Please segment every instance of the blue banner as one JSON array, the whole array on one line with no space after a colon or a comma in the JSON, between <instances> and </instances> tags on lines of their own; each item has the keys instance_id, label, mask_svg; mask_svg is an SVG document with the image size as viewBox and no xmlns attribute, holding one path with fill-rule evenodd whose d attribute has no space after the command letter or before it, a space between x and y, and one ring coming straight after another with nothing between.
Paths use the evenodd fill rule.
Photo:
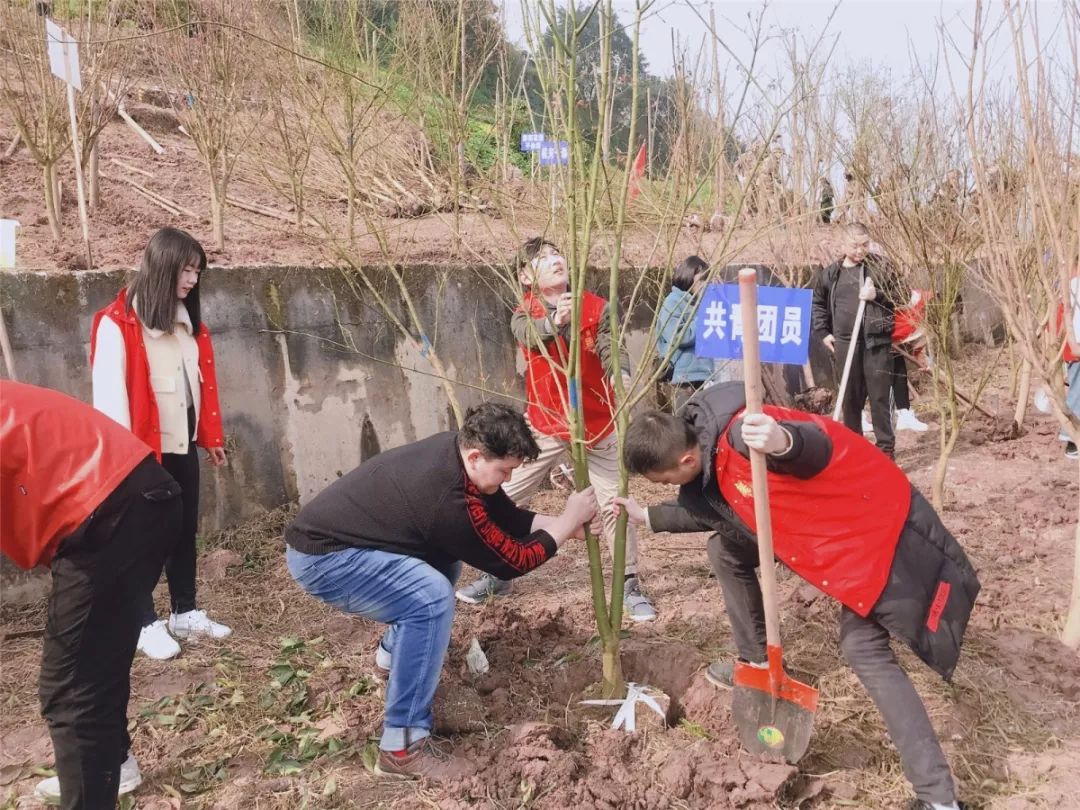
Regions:
<instances>
[{"instance_id":1,"label":"blue banner","mask_svg":"<svg viewBox=\"0 0 1080 810\"><path fill-rule=\"evenodd\" d=\"M522 132L520 140L520 151L525 152L535 152L540 150L540 146L545 140L545 136L543 132Z\"/></svg>"},{"instance_id":2,"label":"blue banner","mask_svg":"<svg viewBox=\"0 0 1080 810\"><path fill-rule=\"evenodd\" d=\"M539 162L541 166L550 165L569 165L569 145L567 141L544 141L540 146L539 150L540 158Z\"/></svg>"},{"instance_id":3,"label":"blue banner","mask_svg":"<svg viewBox=\"0 0 1080 810\"><path fill-rule=\"evenodd\" d=\"M760 356L761 362L803 365L808 361L812 299L812 290L758 285L757 289ZM723 359L739 359L743 357L741 312L739 288L737 284L710 284L703 295L695 317L695 352L696 356Z\"/></svg>"}]
</instances>

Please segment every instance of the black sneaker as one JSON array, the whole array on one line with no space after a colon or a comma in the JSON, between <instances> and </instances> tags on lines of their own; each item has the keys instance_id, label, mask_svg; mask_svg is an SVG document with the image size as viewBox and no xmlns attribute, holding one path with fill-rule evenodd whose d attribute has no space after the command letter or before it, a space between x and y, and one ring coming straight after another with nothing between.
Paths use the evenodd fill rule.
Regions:
<instances>
[{"instance_id":1,"label":"black sneaker","mask_svg":"<svg viewBox=\"0 0 1080 810\"><path fill-rule=\"evenodd\" d=\"M1080 458L1080 452L1078 452L1078 448L1076 443L1070 441L1066 444L1065 451L1065 457L1074 460Z\"/></svg>"},{"instance_id":2,"label":"black sneaker","mask_svg":"<svg viewBox=\"0 0 1080 810\"><path fill-rule=\"evenodd\" d=\"M933 806L931 803L917 799L912 799L907 806L907 810L933 810ZM960 810L975 810L972 806L963 802L957 802L956 805Z\"/></svg>"}]
</instances>

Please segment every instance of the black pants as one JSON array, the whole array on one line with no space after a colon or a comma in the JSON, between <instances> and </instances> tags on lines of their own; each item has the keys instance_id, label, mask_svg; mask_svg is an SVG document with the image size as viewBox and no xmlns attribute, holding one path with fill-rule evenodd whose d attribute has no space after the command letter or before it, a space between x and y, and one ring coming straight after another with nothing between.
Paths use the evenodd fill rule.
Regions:
<instances>
[{"instance_id":1,"label":"black pants","mask_svg":"<svg viewBox=\"0 0 1080 810\"><path fill-rule=\"evenodd\" d=\"M846 426L860 435L862 431L861 422L862 409L868 397L870 401L871 414L877 447L891 457L894 453L895 444L890 403L893 381L894 366L891 344L867 348L861 339L856 345L850 374L842 408L843 420ZM849 346L848 342L837 339L835 344L834 362L838 381L841 377Z\"/></svg>"},{"instance_id":2,"label":"black pants","mask_svg":"<svg viewBox=\"0 0 1080 810\"><path fill-rule=\"evenodd\" d=\"M196 446L193 439L186 454L163 453L161 464L179 485L181 490L182 510L181 528L178 541L165 564L165 573L169 588L171 607L172 612L177 614L196 609L196 539L199 503L200 470ZM151 589L142 607L142 627L148 626L157 620ZM189 410L189 426L194 429L194 408Z\"/></svg>"},{"instance_id":3,"label":"black pants","mask_svg":"<svg viewBox=\"0 0 1080 810\"><path fill-rule=\"evenodd\" d=\"M130 670L141 626L141 608L160 575L162 566L178 535L181 508L177 483L150 457L134 469L82 525L60 545L52 564L52 585L40 673L39 698L53 744L63 810L113 810L117 799L120 767L128 749L127 708L130 691Z\"/></svg>"},{"instance_id":4,"label":"black pants","mask_svg":"<svg viewBox=\"0 0 1080 810\"><path fill-rule=\"evenodd\" d=\"M893 373L893 399L895 406L899 410L903 410L910 409L911 405L908 384L907 366L905 358L899 354L895 354Z\"/></svg>"},{"instance_id":5,"label":"black pants","mask_svg":"<svg viewBox=\"0 0 1080 810\"><path fill-rule=\"evenodd\" d=\"M883 716L891 739L898 751L905 774L920 800L946 804L955 801L955 789L950 769L921 699L892 651L888 631L871 618L863 618L845 607L841 612L840 645L846 659ZM721 586L737 652L740 658L754 662L766 661L766 640L763 602L756 571L759 563L756 541L733 528L729 533L716 533L709 538L707 548L710 564Z\"/></svg>"}]
</instances>

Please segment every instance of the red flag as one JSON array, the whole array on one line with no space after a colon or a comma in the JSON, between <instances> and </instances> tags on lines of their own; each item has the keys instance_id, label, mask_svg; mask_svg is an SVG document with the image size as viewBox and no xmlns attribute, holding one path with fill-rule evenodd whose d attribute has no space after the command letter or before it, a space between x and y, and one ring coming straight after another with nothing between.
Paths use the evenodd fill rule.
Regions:
<instances>
[{"instance_id":1,"label":"red flag","mask_svg":"<svg viewBox=\"0 0 1080 810\"><path fill-rule=\"evenodd\" d=\"M644 176L646 165L646 144L642 143L630 171L629 184L629 199L633 201L640 192L640 186L639 181Z\"/></svg>"}]
</instances>

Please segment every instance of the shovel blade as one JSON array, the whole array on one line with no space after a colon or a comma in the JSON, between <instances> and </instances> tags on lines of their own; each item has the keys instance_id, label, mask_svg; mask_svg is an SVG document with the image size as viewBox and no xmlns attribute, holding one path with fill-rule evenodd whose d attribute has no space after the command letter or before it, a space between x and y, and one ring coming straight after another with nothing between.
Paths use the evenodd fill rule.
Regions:
<instances>
[{"instance_id":1,"label":"shovel blade","mask_svg":"<svg viewBox=\"0 0 1080 810\"><path fill-rule=\"evenodd\" d=\"M789 676L784 671L778 654L774 665L767 669L752 667L741 663L736 667L732 700L732 711L742 746L751 753L781 756L790 764L795 764L807 751L812 732L817 706L818 693L816 689Z\"/></svg>"}]
</instances>

